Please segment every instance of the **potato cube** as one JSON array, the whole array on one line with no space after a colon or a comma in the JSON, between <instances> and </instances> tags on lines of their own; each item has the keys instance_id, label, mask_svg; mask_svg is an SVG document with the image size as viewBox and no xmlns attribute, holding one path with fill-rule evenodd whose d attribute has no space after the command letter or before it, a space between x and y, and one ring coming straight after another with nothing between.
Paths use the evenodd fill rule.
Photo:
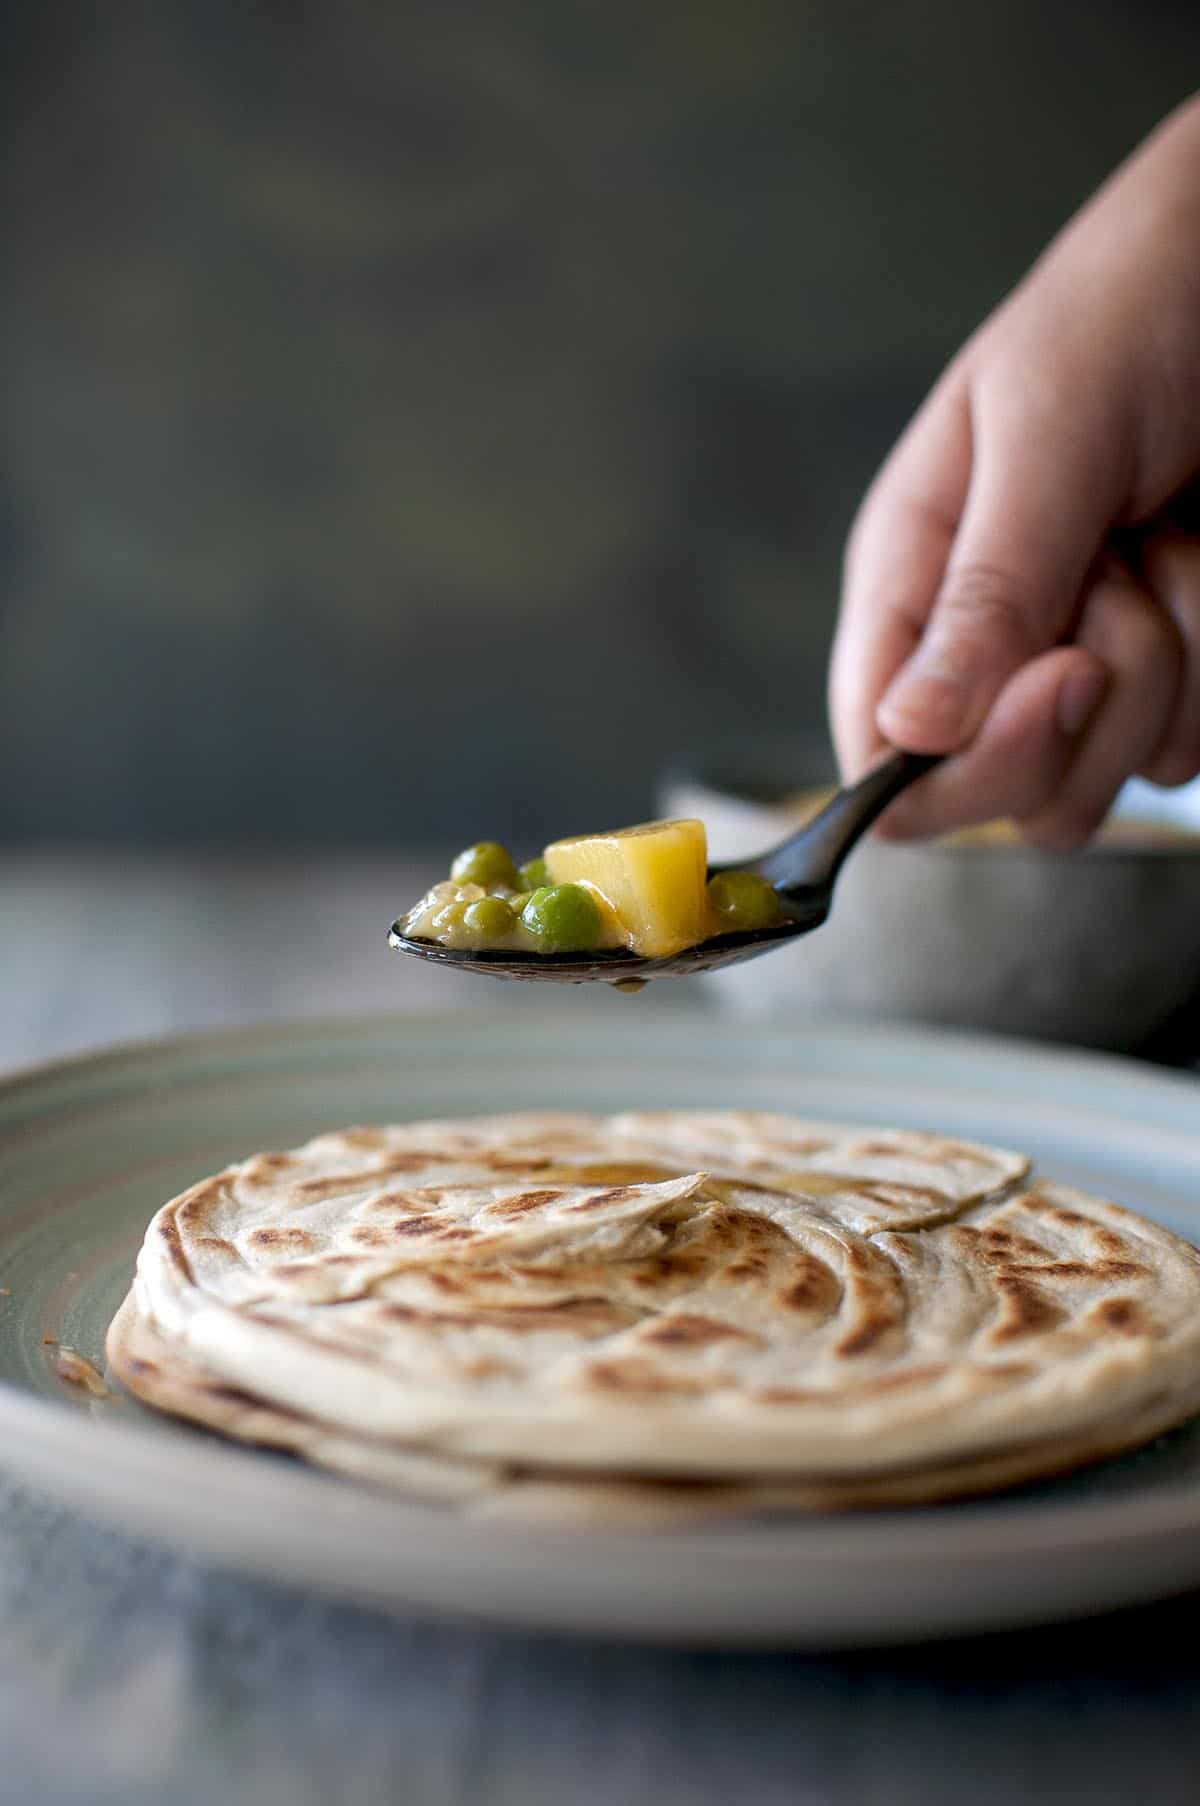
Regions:
<instances>
[{"instance_id":1,"label":"potato cube","mask_svg":"<svg viewBox=\"0 0 1200 1806\"><path fill-rule=\"evenodd\" d=\"M628 933L631 950L644 957L667 957L706 938L711 929L706 888L707 852L705 828L699 820L682 819L652 822L609 833L577 836L554 843L544 850L551 883L584 883L594 888L611 907Z\"/></svg>"}]
</instances>

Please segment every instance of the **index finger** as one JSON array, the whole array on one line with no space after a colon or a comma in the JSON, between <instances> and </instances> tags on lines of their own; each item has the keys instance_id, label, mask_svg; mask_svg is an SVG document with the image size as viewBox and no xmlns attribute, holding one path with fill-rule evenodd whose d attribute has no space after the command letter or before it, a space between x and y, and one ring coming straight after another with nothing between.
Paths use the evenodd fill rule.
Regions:
<instances>
[{"instance_id":1,"label":"index finger","mask_svg":"<svg viewBox=\"0 0 1200 1806\"><path fill-rule=\"evenodd\" d=\"M1121 506L1123 462L1106 397L1088 394L1077 371L1052 379L1053 357L1001 361L970 389L970 479L962 516L932 611L915 652L881 700L877 726L894 744L919 753L953 753L968 745L1011 675L1066 634L1080 605L1085 579Z\"/></svg>"},{"instance_id":2,"label":"index finger","mask_svg":"<svg viewBox=\"0 0 1200 1806\"><path fill-rule=\"evenodd\" d=\"M860 509L847 546L840 613L831 660L829 698L831 724L843 777L851 782L872 764L885 743L876 723L878 705L895 676L916 649L940 587L968 490L971 460L970 416L965 383L950 376L942 381L919 410L880 471Z\"/></svg>"}]
</instances>

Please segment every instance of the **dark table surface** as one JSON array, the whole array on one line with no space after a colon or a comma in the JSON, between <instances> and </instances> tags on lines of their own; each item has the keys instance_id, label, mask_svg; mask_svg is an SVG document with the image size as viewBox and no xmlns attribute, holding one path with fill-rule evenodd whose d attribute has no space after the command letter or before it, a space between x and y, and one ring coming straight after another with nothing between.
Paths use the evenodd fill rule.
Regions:
<instances>
[{"instance_id":1,"label":"dark table surface","mask_svg":"<svg viewBox=\"0 0 1200 1806\"><path fill-rule=\"evenodd\" d=\"M0 1806L315 1805L404 1801L406 1806L611 1806L767 1806L833 1802L854 1806L1006 1806L1010 1801L1192 1803L1200 1799L1200 1595L1075 1626L917 1648L831 1657L695 1653L562 1641L385 1617L231 1577L86 1523L74 1513L0 1480ZM426 874L418 862L171 859L10 855L0 862L0 1066L14 1065L121 1038L353 1009L479 1005L472 981L408 973L402 996L381 996L376 945L381 895L403 901Z\"/></svg>"}]
</instances>

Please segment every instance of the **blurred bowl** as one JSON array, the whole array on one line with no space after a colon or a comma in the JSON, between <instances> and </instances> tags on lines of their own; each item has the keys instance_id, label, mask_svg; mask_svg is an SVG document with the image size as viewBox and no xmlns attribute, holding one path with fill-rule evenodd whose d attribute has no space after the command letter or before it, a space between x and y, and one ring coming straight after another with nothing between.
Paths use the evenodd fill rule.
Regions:
<instances>
[{"instance_id":1,"label":"blurred bowl","mask_svg":"<svg viewBox=\"0 0 1200 1806\"><path fill-rule=\"evenodd\" d=\"M842 870L829 923L793 947L701 980L719 1003L746 1016L777 1017L812 1013L919 1021L994 1031L1176 1061L1200 1056L1200 783L1171 793L1133 782L1122 795L1113 823L1093 846L1076 855L1043 854L1000 831L918 845L861 842ZM714 860L737 860L758 852L800 824L836 777L829 752L786 743L712 750L700 761L667 775L660 787L661 813L703 818Z\"/></svg>"}]
</instances>

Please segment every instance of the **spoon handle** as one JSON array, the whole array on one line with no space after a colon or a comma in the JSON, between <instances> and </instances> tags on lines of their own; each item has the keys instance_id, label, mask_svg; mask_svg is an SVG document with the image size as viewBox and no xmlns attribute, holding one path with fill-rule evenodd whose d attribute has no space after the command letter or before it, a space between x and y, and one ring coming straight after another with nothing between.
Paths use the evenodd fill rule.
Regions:
<instances>
[{"instance_id":1,"label":"spoon handle","mask_svg":"<svg viewBox=\"0 0 1200 1806\"><path fill-rule=\"evenodd\" d=\"M895 797L940 762L942 756L899 752L890 755L854 785L839 791L813 820L766 858L759 868L779 890L807 889L815 885L831 885L849 851Z\"/></svg>"}]
</instances>

